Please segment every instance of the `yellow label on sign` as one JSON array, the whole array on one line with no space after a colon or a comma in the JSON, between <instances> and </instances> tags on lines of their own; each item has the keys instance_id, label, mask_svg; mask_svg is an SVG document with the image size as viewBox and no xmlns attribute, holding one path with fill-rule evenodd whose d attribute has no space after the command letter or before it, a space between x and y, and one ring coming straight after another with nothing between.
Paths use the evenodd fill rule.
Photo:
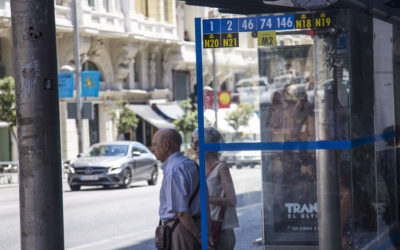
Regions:
<instances>
[{"instance_id":1,"label":"yellow label on sign","mask_svg":"<svg viewBox=\"0 0 400 250\"><path fill-rule=\"evenodd\" d=\"M238 47L239 45L239 38L238 33L223 33L221 36L222 46L220 47Z\"/></svg>"},{"instance_id":2,"label":"yellow label on sign","mask_svg":"<svg viewBox=\"0 0 400 250\"><path fill-rule=\"evenodd\" d=\"M203 37L203 48L217 48L221 47L221 41L220 43L221 37L221 35L219 34L204 34Z\"/></svg>"},{"instance_id":3,"label":"yellow label on sign","mask_svg":"<svg viewBox=\"0 0 400 250\"><path fill-rule=\"evenodd\" d=\"M295 28L297 29L312 28L313 26L313 15L311 14L297 14L299 15L295 15Z\"/></svg>"},{"instance_id":4,"label":"yellow label on sign","mask_svg":"<svg viewBox=\"0 0 400 250\"><path fill-rule=\"evenodd\" d=\"M331 17L328 16L324 13L320 13L319 15L315 16L315 27L318 28L330 27L331 25Z\"/></svg>"},{"instance_id":5,"label":"yellow label on sign","mask_svg":"<svg viewBox=\"0 0 400 250\"><path fill-rule=\"evenodd\" d=\"M275 46L277 45L276 36L276 31L259 31L258 34L258 46Z\"/></svg>"}]
</instances>

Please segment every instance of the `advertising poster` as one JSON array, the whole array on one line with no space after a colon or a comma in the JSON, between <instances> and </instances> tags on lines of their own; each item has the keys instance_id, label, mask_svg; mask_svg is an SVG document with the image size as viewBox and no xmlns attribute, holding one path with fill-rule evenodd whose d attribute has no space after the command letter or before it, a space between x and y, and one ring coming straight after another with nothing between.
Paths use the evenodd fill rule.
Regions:
<instances>
[{"instance_id":1,"label":"advertising poster","mask_svg":"<svg viewBox=\"0 0 400 250\"><path fill-rule=\"evenodd\" d=\"M318 215L316 169L316 150L303 150L299 147L299 150L289 150L264 152L262 165L263 171L263 186L264 200L263 204L264 218L264 237L269 245L318 245ZM314 62L312 45L303 45L272 48L265 47L259 50L260 77L268 77L270 84L268 91L271 98L267 101L260 104L261 134L263 142L292 142L315 141L315 119L313 93L314 84L313 79Z\"/></svg>"}]
</instances>

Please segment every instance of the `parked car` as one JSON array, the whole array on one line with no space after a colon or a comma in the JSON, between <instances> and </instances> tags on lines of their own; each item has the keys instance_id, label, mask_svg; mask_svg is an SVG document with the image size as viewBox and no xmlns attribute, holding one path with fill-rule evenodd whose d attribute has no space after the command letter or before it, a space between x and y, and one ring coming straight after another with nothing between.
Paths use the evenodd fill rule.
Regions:
<instances>
[{"instance_id":1,"label":"parked car","mask_svg":"<svg viewBox=\"0 0 400 250\"><path fill-rule=\"evenodd\" d=\"M239 169L246 166L249 166L254 169L255 165L260 165L261 163L261 152L259 151L240 151L236 154L237 168Z\"/></svg>"},{"instance_id":2,"label":"parked car","mask_svg":"<svg viewBox=\"0 0 400 250\"><path fill-rule=\"evenodd\" d=\"M249 166L252 168L256 166L261 164L261 152L259 151L223 151L221 155L221 160L226 163L229 167L235 166L239 169L243 167Z\"/></svg>"},{"instance_id":3,"label":"parked car","mask_svg":"<svg viewBox=\"0 0 400 250\"><path fill-rule=\"evenodd\" d=\"M155 185L158 177L158 161L152 152L141 143L134 141L118 141L109 143L100 143L92 145L87 153L78 158L69 164L68 183L72 191L77 191L83 186L92 186L101 185L105 188L115 185L124 188L129 187L132 182L146 180L149 185Z\"/></svg>"},{"instance_id":4,"label":"parked car","mask_svg":"<svg viewBox=\"0 0 400 250\"><path fill-rule=\"evenodd\" d=\"M227 164L229 168L230 168L237 164L236 155L237 152L233 151L224 151L223 153L222 151L221 157L220 155L221 160Z\"/></svg>"}]
</instances>

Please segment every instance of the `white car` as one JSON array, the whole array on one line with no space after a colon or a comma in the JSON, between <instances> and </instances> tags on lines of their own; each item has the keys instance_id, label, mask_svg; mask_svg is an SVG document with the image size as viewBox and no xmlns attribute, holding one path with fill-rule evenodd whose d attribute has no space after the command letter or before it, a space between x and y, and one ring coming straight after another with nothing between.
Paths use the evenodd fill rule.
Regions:
<instances>
[{"instance_id":1,"label":"white car","mask_svg":"<svg viewBox=\"0 0 400 250\"><path fill-rule=\"evenodd\" d=\"M69 165L68 183L72 191L79 190L81 186L94 186L101 185L105 188L115 185L125 188L129 187L132 182L146 180L149 185L155 185L158 177L158 162L154 154L141 143L134 141L119 141L108 143L100 143L92 145L87 153L78 158Z\"/></svg>"}]
</instances>

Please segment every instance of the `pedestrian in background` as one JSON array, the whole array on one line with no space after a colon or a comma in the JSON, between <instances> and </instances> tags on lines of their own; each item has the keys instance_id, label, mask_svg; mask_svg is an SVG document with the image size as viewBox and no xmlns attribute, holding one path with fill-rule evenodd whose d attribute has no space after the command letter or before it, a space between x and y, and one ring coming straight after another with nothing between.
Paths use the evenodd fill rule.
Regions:
<instances>
[{"instance_id":1,"label":"pedestrian in background","mask_svg":"<svg viewBox=\"0 0 400 250\"><path fill-rule=\"evenodd\" d=\"M234 232L234 228L239 226L236 208L236 195L231 175L228 167L225 163L220 161L218 152L205 152L205 163L209 206L211 217L211 227L212 241L216 250L233 250L235 245L236 240ZM223 137L218 131L218 130L212 127L204 128L204 137L205 143L223 143ZM192 146L198 157L199 153L198 148L198 132L197 129L192 133Z\"/></svg>"},{"instance_id":2,"label":"pedestrian in background","mask_svg":"<svg viewBox=\"0 0 400 250\"><path fill-rule=\"evenodd\" d=\"M156 132L153 137L152 144L152 150L158 160L162 162L161 168L164 174L160 191L160 201L159 214L161 222L173 229L171 237L171 250L194 250L201 249L200 211L199 172L197 164L179 152L182 141L180 134L175 129L163 129Z\"/></svg>"}]
</instances>

